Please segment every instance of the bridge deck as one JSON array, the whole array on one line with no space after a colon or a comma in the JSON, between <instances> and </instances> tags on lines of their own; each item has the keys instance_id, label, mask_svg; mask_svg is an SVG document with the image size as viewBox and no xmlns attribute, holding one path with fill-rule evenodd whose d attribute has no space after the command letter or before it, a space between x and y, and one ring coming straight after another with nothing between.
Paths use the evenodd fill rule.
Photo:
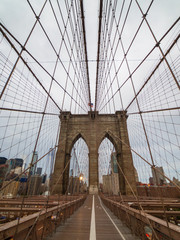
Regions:
<instances>
[{"instance_id":1,"label":"bridge deck","mask_svg":"<svg viewBox=\"0 0 180 240\"><path fill-rule=\"evenodd\" d=\"M45 238L48 240L57 240L61 239L66 240L72 239L77 240L84 240L88 239L93 240L108 240L110 239L115 240L124 239L129 240L133 240L140 239L133 235L132 235L130 230L116 217L103 205L97 195L89 195L82 207L81 207L67 220L65 224L57 228L57 231L51 237ZM93 219L93 208L95 213ZM94 208L93 205L93 197L94 199Z\"/></svg>"}]
</instances>

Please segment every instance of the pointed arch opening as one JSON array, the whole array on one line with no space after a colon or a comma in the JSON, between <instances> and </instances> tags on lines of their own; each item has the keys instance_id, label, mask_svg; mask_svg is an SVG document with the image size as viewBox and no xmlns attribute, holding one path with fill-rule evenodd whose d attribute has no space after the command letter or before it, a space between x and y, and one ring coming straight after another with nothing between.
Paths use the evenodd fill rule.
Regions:
<instances>
[{"instance_id":1,"label":"pointed arch opening","mask_svg":"<svg viewBox=\"0 0 180 240\"><path fill-rule=\"evenodd\" d=\"M89 185L89 149L87 144L82 136L83 135L78 134L74 140L71 147L71 151L70 156L71 154L70 162L69 173L69 177L68 190L67 188L68 193L73 194L82 193L86 192Z\"/></svg>"},{"instance_id":2,"label":"pointed arch opening","mask_svg":"<svg viewBox=\"0 0 180 240\"><path fill-rule=\"evenodd\" d=\"M118 195L119 193L119 174L117 162L117 148L114 141L113 140L110 135L106 134L102 140L100 146L99 144L98 153L98 164L99 186L102 192L105 193L113 195Z\"/></svg>"}]
</instances>

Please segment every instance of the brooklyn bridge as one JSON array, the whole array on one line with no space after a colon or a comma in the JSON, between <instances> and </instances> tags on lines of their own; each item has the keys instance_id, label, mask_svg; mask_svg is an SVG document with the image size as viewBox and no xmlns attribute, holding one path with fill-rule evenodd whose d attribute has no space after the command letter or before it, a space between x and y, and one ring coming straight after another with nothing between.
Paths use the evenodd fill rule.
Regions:
<instances>
[{"instance_id":1,"label":"brooklyn bridge","mask_svg":"<svg viewBox=\"0 0 180 240\"><path fill-rule=\"evenodd\" d=\"M180 4L178 0L165 1L149 0L28 0L24 1L14 0L0 0L0 240L48 240L69 239L108 240L112 239L133 240L143 239L180 240L180 39L180 19L179 14Z\"/></svg>"}]
</instances>

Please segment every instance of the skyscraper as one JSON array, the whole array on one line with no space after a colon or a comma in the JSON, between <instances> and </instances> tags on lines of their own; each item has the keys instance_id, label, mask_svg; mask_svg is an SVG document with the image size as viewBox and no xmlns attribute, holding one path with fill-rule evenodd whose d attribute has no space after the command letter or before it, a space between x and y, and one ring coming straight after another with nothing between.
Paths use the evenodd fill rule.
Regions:
<instances>
[{"instance_id":1,"label":"skyscraper","mask_svg":"<svg viewBox=\"0 0 180 240\"><path fill-rule=\"evenodd\" d=\"M35 175L36 171L37 163L35 164L34 163L38 160L38 153L39 152L35 151L32 157L33 157L32 164L34 164L33 166L32 166L30 171L31 173L31 175Z\"/></svg>"},{"instance_id":2,"label":"skyscraper","mask_svg":"<svg viewBox=\"0 0 180 240\"><path fill-rule=\"evenodd\" d=\"M48 161L50 168L50 176L52 174L53 170L54 163L53 165L54 161L55 153L55 149L52 150L52 148L49 149L53 151L49 152L48 157Z\"/></svg>"},{"instance_id":3,"label":"skyscraper","mask_svg":"<svg viewBox=\"0 0 180 240\"><path fill-rule=\"evenodd\" d=\"M163 177L164 173L163 167L154 167L156 168L152 168L153 183L156 185L160 185L161 186L165 184L166 184L166 180L164 176Z\"/></svg>"}]
</instances>

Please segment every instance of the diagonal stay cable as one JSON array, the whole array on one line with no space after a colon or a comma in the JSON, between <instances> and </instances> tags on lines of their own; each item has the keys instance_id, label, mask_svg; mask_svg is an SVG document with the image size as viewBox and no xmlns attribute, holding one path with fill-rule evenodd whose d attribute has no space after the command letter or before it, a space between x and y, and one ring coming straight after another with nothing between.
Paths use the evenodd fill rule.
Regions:
<instances>
[{"instance_id":1,"label":"diagonal stay cable","mask_svg":"<svg viewBox=\"0 0 180 240\"><path fill-rule=\"evenodd\" d=\"M121 14L120 12L118 23L117 22L115 16L116 15L112 12L113 21L115 18L115 22L116 30L113 42L114 42L118 31L119 35L118 39L119 38L116 45L114 53L112 58L113 60L118 49L119 41L120 43L121 36L125 27L125 25L127 21L131 7L132 7L132 0L129 3L128 7L122 27L120 31L119 30L119 24L121 17L122 12L124 8L124 1L121 8ZM102 90L103 92L106 85L108 78L110 72L112 67L113 63L112 59L110 62L111 54L109 57L107 66L105 72L102 74L104 74L103 81ZM110 41L109 40L106 49L106 59L107 57L107 52L110 45ZM120 66L119 66L118 70L115 75L117 75L121 67L124 60L124 58L121 62ZM107 89L105 96L107 96L109 91L111 90L111 84ZM98 101L100 102L98 108L100 109L101 106L104 101L104 99L102 103L102 101ZM114 76L112 80L112 84L113 83L116 77L117 76ZM112 48L111 51L112 53ZM114 47L114 44L113 45Z\"/></svg>"},{"instance_id":2,"label":"diagonal stay cable","mask_svg":"<svg viewBox=\"0 0 180 240\"><path fill-rule=\"evenodd\" d=\"M69 12L70 7L67 2L66 5L66 6L68 17L69 15L68 20L65 24L65 22L61 8L58 1L57 1L59 10L63 24L64 28L64 33L62 33L60 26L60 24L57 17L53 6L50 0L49 0L57 25L66 49L68 53L69 59L70 57L70 62L74 70L74 71L76 78L82 89L84 86L85 91L83 90L83 94L85 99L86 99L87 93L86 89L84 85L82 85L81 76L79 68L78 70L77 62L81 63L80 55L82 58L83 54L80 54L79 56L76 38L79 38L79 33L83 32L81 30L77 31L78 27L78 23L79 17L77 13L77 20L76 18L74 15L74 13L75 15L73 1L71 4L72 12L74 19L75 29L73 23L73 19L71 15ZM69 22L73 38L72 44L71 42L69 34L67 30L67 23ZM76 60L73 49L76 49L77 57L77 58L79 61ZM68 41L67 42L66 44L65 38L65 33ZM71 49L69 52L68 48L67 43L69 43L69 48ZM75 85L75 82L72 82L74 88ZM78 89L77 87L76 91L79 95ZM83 74L83 69L81 69L81 74L82 72ZM81 64L78 65L80 65L80 69L81 68ZM84 101L87 101L88 103L88 99ZM82 77L82 79L86 79L84 78ZM73 58L74 60L74 61L72 60ZM75 66L74 64L75 62Z\"/></svg>"},{"instance_id":3,"label":"diagonal stay cable","mask_svg":"<svg viewBox=\"0 0 180 240\"><path fill-rule=\"evenodd\" d=\"M144 88L147 83L148 83L152 76L156 71L164 60L164 58L161 58L159 62L154 69L143 85L137 93L137 97ZM164 55L167 56L171 50L177 42L179 40L180 36L180 33L175 40L173 42L169 48ZM134 101L135 99L135 97L134 97L127 107L126 110L129 108Z\"/></svg>"},{"instance_id":4,"label":"diagonal stay cable","mask_svg":"<svg viewBox=\"0 0 180 240\"><path fill-rule=\"evenodd\" d=\"M180 91L180 86L176 77L172 69L171 68L169 63L161 47L160 46L160 41L158 41L148 21L146 17L146 14L144 14L142 9L137 0L135 0L140 11L143 16L143 18L144 18L147 25L156 43L156 45L159 49L169 69L170 73L171 73L174 80L175 81L178 88Z\"/></svg>"},{"instance_id":5,"label":"diagonal stay cable","mask_svg":"<svg viewBox=\"0 0 180 240\"><path fill-rule=\"evenodd\" d=\"M84 40L84 47L85 55L86 69L87 79L88 85L89 101L90 105L89 103L90 110L91 112L91 93L90 89L89 74L88 62L87 49L86 35L85 28L84 13L84 11L83 0L80 0L81 17L82 19L83 34Z\"/></svg>"},{"instance_id":6,"label":"diagonal stay cable","mask_svg":"<svg viewBox=\"0 0 180 240\"><path fill-rule=\"evenodd\" d=\"M73 15L72 19L70 16L70 22L72 30L75 34L76 38L75 39L75 45L77 54L77 58L79 61L80 62L79 67L80 67L79 72L78 71L79 76L78 83L80 79L83 84L85 91L83 90L84 93L83 94L87 100L87 104L89 102L88 85L88 81L86 73L87 72L86 69L85 55L84 46L83 35L81 15L78 10L80 7L76 1L75 2L75 7L73 4L73 7L72 11ZM73 21L77 23L76 24L75 29L73 26ZM77 62L74 63L77 65ZM80 71L81 69L81 73L80 75ZM76 40L77 37L77 42Z\"/></svg>"},{"instance_id":7,"label":"diagonal stay cable","mask_svg":"<svg viewBox=\"0 0 180 240\"><path fill-rule=\"evenodd\" d=\"M70 80L71 80L72 83L73 81L73 79L71 77L64 64L57 52L50 38L42 24L39 18L38 17L38 22L47 39L51 46L54 52L58 58L58 59L67 75L68 75ZM28 5L29 3L30 7L32 10L36 18L36 14L32 6L28 0ZM81 96L79 94L79 96L81 100L84 104L84 106L87 106L84 102Z\"/></svg>"},{"instance_id":8,"label":"diagonal stay cable","mask_svg":"<svg viewBox=\"0 0 180 240\"><path fill-rule=\"evenodd\" d=\"M71 62L76 76L77 76L78 82L81 86L80 77L80 73L77 66L77 62L74 55L72 45L73 44L75 43L76 51L77 51L77 56L79 60L79 62L81 62L79 58L80 57L78 53L77 47L76 38L81 31L79 29L79 32L75 30L76 28L77 29L78 16L77 19L77 21L74 20L75 24L75 28L74 30L73 26L72 19L70 12L70 7L67 6L67 4L66 4L66 8L68 16L68 18L66 22L65 22L61 8L59 3L57 0L58 8L60 13L64 28L64 32L62 32L59 21L58 20L57 13L56 15L55 10L52 4L51 0L49 0L52 11L56 22L60 33L62 37L62 41L64 44ZM71 43L69 34L67 30L67 27L68 21L71 27L71 31L73 36L73 41L74 43ZM69 48L71 49L73 58L75 63L75 67L71 58L71 54L68 48L67 44L68 43L69 43ZM72 3L71 5L73 14L74 16L74 8ZM66 44L65 38L65 34L68 40ZM71 81L74 88L75 85L76 84L72 81ZM78 94L78 90L76 87L75 89ZM68 74L67 76L69 77ZM81 70L82 72L82 69Z\"/></svg>"},{"instance_id":9,"label":"diagonal stay cable","mask_svg":"<svg viewBox=\"0 0 180 240\"><path fill-rule=\"evenodd\" d=\"M26 40L21 50L18 54L18 56L15 63L9 76L3 89L0 95L0 99L1 99L11 78L14 71L20 59L25 47L29 40L35 28L38 21L38 19L41 15L44 9L47 2L47 0L46 0L43 5L38 16L36 14L36 20ZM0 25L2 25L1 22Z\"/></svg>"},{"instance_id":10,"label":"diagonal stay cable","mask_svg":"<svg viewBox=\"0 0 180 240\"><path fill-rule=\"evenodd\" d=\"M5 30L24 50L42 69L52 78L53 76L48 72L46 68L44 68L40 62L24 47L23 46L7 29L1 22L0 25L0 30L4 36L16 52L18 54L19 54L18 50L15 47L5 33L2 29L2 28L5 29ZM30 71L33 76L35 77L38 82L43 88L46 93L47 93L47 91L35 74L32 70L28 64L23 58L24 57L20 56L21 59L26 66ZM64 91L65 91L64 87L54 78L53 77L54 82ZM71 95L67 90L66 92L69 96L75 103L79 105L79 104ZM51 95L50 97L51 99L60 110L61 112L61 110L57 103L53 99ZM86 110L80 106L85 112Z\"/></svg>"},{"instance_id":11,"label":"diagonal stay cable","mask_svg":"<svg viewBox=\"0 0 180 240\"><path fill-rule=\"evenodd\" d=\"M120 42L125 25L126 22L129 14L130 9L132 2L132 0L129 5L128 10L126 14L125 21L124 19L123 25L121 30L119 30L119 23L120 19L117 21L115 16L114 15L115 20L116 30L116 34L115 34L112 46L114 46L114 42L116 37L117 32L119 36L118 38L119 38L116 45L114 52L113 56L112 54L112 59L114 59L117 51L118 50L118 46ZM139 25L131 41L127 50L126 51L125 55L127 55L131 48L141 28L144 21L144 19L143 18ZM124 56L118 68L115 73L115 74L114 78L113 76L112 85L113 83L125 60L125 56ZM151 6L153 1L152 0L146 12L146 15L149 11ZM113 64L113 62L112 60L108 70L110 72L111 69ZM105 80L107 83L107 72L105 75ZM107 89L106 95L110 90L111 86L109 86L108 91ZM103 103L102 101L99 105L99 109ZM119 92L121 87L119 88L118 89ZM109 60L110 62L110 58L109 56ZM123 6L122 7L123 9Z\"/></svg>"},{"instance_id":12,"label":"diagonal stay cable","mask_svg":"<svg viewBox=\"0 0 180 240\"><path fill-rule=\"evenodd\" d=\"M130 78L140 67L151 54L157 47L157 44L154 45L154 46L143 59L131 73L131 76L128 76L127 78L115 92L111 98L104 104L100 110L101 111L114 96L118 93L119 89L121 89ZM179 22L180 18L180 16L166 32L161 38L159 41L160 42L164 39L173 27ZM118 73L119 69L119 67L117 71ZM125 56L127 53L126 51ZM125 58L124 59L125 61Z\"/></svg>"},{"instance_id":13,"label":"diagonal stay cable","mask_svg":"<svg viewBox=\"0 0 180 240\"><path fill-rule=\"evenodd\" d=\"M52 97L48 92L39 79L36 75L32 70L25 60L24 59L21 54L22 53L18 51L10 40L2 29L1 27L0 30L8 42L14 50L18 55L19 57L26 66L31 73L43 89L46 93L51 99L60 111L61 111L60 107L58 105Z\"/></svg>"},{"instance_id":14,"label":"diagonal stay cable","mask_svg":"<svg viewBox=\"0 0 180 240\"><path fill-rule=\"evenodd\" d=\"M19 109L9 108L0 107L0 110L7 111L21 112L26 113L42 114L46 115L50 115L59 116L59 112L58 114L56 113L45 113L47 112L43 113L45 112L32 111L23 109Z\"/></svg>"},{"instance_id":15,"label":"diagonal stay cable","mask_svg":"<svg viewBox=\"0 0 180 240\"><path fill-rule=\"evenodd\" d=\"M98 36L98 44L97 55L97 59L96 74L96 83L95 98L95 110L96 112L97 102L97 94L99 81L98 77L99 73L99 68L100 52L100 46L101 34L101 30L102 16L103 0L100 0L99 15L99 21Z\"/></svg>"}]
</instances>

